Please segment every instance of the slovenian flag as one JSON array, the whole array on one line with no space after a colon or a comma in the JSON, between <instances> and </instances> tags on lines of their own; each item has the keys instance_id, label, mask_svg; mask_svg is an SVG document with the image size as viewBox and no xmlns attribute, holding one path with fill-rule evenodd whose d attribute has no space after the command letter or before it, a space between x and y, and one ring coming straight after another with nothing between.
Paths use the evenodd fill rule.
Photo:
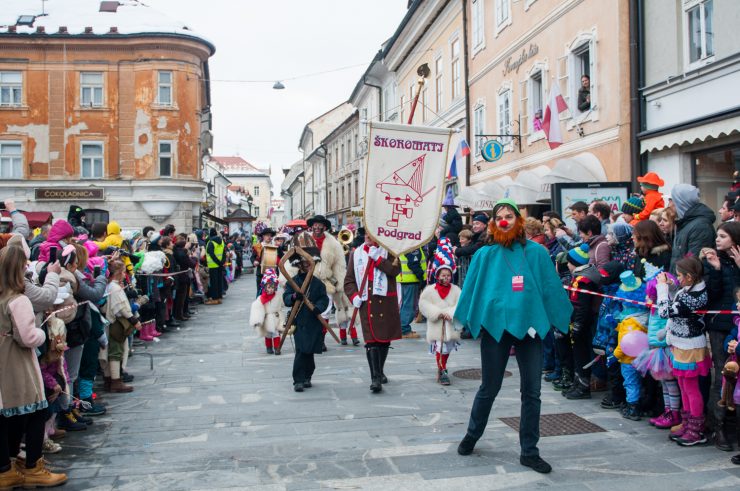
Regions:
<instances>
[{"instance_id":1,"label":"slovenian flag","mask_svg":"<svg viewBox=\"0 0 740 491\"><path fill-rule=\"evenodd\" d=\"M542 127L549 144L550 149L554 149L561 145L563 141L563 137L560 126L559 114L569 108L560 92L558 83L553 83L550 91L550 95L548 103L546 107L542 123Z\"/></svg>"},{"instance_id":2,"label":"slovenian flag","mask_svg":"<svg viewBox=\"0 0 740 491\"><path fill-rule=\"evenodd\" d=\"M458 177L457 168L457 163L458 161L462 162L465 157L471 154L470 148L466 140L463 138L460 142L453 157L447 177L447 179L450 179Z\"/></svg>"}]
</instances>

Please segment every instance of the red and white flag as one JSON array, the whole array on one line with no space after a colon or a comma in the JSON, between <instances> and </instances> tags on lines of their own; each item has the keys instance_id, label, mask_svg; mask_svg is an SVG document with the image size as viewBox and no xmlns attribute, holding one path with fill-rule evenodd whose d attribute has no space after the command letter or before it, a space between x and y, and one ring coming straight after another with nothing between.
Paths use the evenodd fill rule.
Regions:
<instances>
[{"instance_id":1,"label":"red and white flag","mask_svg":"<svg viewBox=\"0 0 740 491\"><path fill-rule=\"evenodd\" d=\"M559 117L560 113L568 109L568 107L559 89L559 85L556 81L551 87L549 100L545 110L542 125L543 130L547 138L550 149L554 149L561 145L563 141L563 137L560 126Z\"/></svg>"}]
</instances>

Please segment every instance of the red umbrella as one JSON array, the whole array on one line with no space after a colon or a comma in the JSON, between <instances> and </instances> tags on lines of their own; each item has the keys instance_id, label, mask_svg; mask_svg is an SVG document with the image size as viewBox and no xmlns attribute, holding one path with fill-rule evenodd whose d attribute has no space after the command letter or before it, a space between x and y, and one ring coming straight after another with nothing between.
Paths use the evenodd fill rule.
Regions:
<instances>
[{"instance_id":1,"label":"red umbrella","mask_svg":"<svg viewBox=\"0 0 740 491\"><path fill-rule=\"evenodd\" d=\"M302 219L294 219L285 224L287 225L285 226L292 227L300 227L307 228L308 226L306 220Z\"/></svg>"}]
</instances>

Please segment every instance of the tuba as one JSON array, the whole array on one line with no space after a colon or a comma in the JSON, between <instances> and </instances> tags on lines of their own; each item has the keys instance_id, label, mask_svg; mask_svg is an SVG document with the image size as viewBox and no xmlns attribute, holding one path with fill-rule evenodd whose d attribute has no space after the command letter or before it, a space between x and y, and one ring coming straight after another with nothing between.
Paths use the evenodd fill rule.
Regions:
<instances>
[{"instance_id":1,"label":"tuba","mask_svg":"<svg viewBox=\"0 0 740 491\"><path fill-rule=\"evenodd\" d=\"M338 240L342 245L344 249L344 254L348 255L350 251L350 245L354 239L354 235L350 229L343 227L338 234Z\"/></svg>"}]
</instances>

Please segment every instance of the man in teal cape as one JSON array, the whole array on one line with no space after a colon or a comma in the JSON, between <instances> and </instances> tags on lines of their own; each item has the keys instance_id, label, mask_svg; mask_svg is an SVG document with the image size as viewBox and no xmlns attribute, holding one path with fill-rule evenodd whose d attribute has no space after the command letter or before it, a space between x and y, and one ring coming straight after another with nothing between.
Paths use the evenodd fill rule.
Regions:
<instances>
[{"instance_id":1,"label":"man in teal cape","mask_svg":"<svg viewBox=\"0 0 740 491\"><path fill-rule=\"evenodd\" d=\"M539 430L541 375L543 364L542 340L552 326L564 333L568 332L572 307L546 249L539 244L526 240L523 227L524 221L516 204L511 199L502 199L493 207L494 217L488 228L488 244L477 251L469 267L454 317L469 329L473 337L481 339L482 383L476 395L466 436L457 448L460 455L469 455L485 430L493 403L500 390L511 346L515 346L516 357L520 372L522 401L520 429L521 464L543 473L551 472L551 466L541 458L537 446Z\"/></svg>"}]
</instances>

